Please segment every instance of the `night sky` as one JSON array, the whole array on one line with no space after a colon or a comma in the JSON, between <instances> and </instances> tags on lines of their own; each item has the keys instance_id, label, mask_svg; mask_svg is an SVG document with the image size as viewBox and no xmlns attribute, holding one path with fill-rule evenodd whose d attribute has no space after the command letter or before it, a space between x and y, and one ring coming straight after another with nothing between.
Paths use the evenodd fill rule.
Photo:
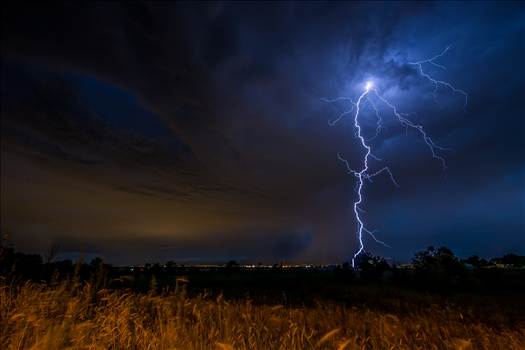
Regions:
<instances>
[{"instance_id":1,"label":"night sky","mask_svg":"<svg viewBox=\"0 0 525 350\"><path fill-rule=\"evenodd\" d=\"M447 246L460 256L475 254L490 257L512 252L525 255L525 5L521 3L312 3L69 3L65 4L3 5L1 45L1 233L8 234L18 251L41 252L58 242L62 257L101 255L113 264L142 263L147 261L220 262L232 259L250 262L296 261L321 263L349 261L357 246L356 223L352 213L356 182L337 158L338 151L358 167L365 152L354 135L353 118L346 118L335 126L328 125L346 106L322 101L336 96L358 97L366 80L372 78L381 92L412 120L423 125L436 143L450 149L441 153L449 166L444 171L415 130L405 130L387 109L381 109L386 128L372 143L375 155L391 168L401 188L394 187L384 175L365 186L364 220L390 248L386 248L365 237L366 248L374 254L405 261L427 245ZM439 62L448 68L426 67L432 74L468 92L469 101L465 112L462 96L440 88L434 102L431 85L407 62L432 57L448 46L452 47ZM375 116L369 108L362 113L364 132L371 136L375 129Z\"/></svg>"}]
</instances>

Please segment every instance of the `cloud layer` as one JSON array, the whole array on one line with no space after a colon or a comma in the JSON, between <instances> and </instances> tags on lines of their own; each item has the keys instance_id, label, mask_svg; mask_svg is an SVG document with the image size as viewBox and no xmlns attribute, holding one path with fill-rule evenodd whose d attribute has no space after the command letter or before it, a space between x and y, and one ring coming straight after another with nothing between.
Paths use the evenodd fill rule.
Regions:
<instances>
[{"instance_id":1,"label":"cloud layer","mask_svg":"<svg viewBox=\"0 0 525 350\"><path fill-rule=\"evenodd\" d=\"M449 166L444 173L416 133L406 132L384 108L385 130L373 143L374 153L393 169L402 188L396 190L384 178L367 187L366 220L392 248L388 250L369 241L371 251L402 260L423 246L445 244L464 254L496 255L508 251L525 252L525 143L522 97L524 89L524 6L518 3L408 3L158 4L85 4L9 5L3 13L2 68L2 182L1 231L10 233L19 248L39 251L53 242L61 242L65 251L93 251L119 264L160 259L218 260L234 257L250 260L347 261L356 245L355 225L350 210L354 195L354 182L334 156L340 151L353 164L359 164L363 151L353 136L352 121L346 118L332 128L328 124L345 106L322 102L322 97L357 96L365 79L374 78L383 94L425 127L436 142L453 150L445 153ZM431 71L470 93L468 109L464 113L461 97L441 88L434 102L431 86L408 62L433 56L451 44L451 50L441 61L448 69ZM373 135L376 119L369 108L362 121Z\"/></svg>"}]
</instances>

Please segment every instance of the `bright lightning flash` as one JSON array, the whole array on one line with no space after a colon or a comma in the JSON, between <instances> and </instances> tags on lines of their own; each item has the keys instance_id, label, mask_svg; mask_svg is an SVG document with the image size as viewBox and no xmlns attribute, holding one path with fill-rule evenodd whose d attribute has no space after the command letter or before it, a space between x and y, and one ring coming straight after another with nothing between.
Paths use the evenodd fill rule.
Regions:
<instances>
[{"instance_id":1,"label":"bright lightning flash","mask_svg":"<svg viewBox=\"0 0 525 350\"><path fill-rule=\"evenodd\" d=\"M382 161L373 154L371 147L368 142L378 136L383 126L383 121L379 114L377 107L372 98L374 98L390 109L402 126L414 129L419 133L430 150L433 157L442 163L443 168L446 168L446 163L444 158L437 153L445 149L435 144L425 131L423 127L407 119L407 114L400 113L395 105L382 96L371 79L364 83L364 90L355 102L351 99L347 97L339 97L331 100L323 99L327 102L332 102L349 101L351 104L351 108L342 112L335 120L329 122L329 125L333 126L344 117L353 112L355 133L365 151L363 159L363 166L359 171L351 168L349 162L338 153L337 158L344 163L348 172L357 178L357 199L353 205L353 211L358 225L357 232L359 247L353 256L352 261L352 266L355 267L355 260L364 250L363 232L368 234L378 243L388 247L389 246L375 237L376 230L370 231L364 224L361 214L366 212L360 207L363 203L363 189L365 180L372 182L374 177L383 173L387 173L395 186L399 187L388 165L376 171L370 173L370 167L369 163L371 160ZM447 69L442 65L435 62L445 55L450 48L449 46L439 54L429 59L415 62L409 62L410 65L416 66L419 74L434 85L434 100L436 100L436 93L439 86L446 87L455 93L463 95L464 99L464 108L466 108L468 95L465 91L458 89L448 82L435 79L424 70L425 65L431 65L443 69ZM362 127L359 121L360 114L365 103L369 103L375 112L377 119L376 135L371 138L367 139L363 136Z\"/></svg>"}]
</instances>

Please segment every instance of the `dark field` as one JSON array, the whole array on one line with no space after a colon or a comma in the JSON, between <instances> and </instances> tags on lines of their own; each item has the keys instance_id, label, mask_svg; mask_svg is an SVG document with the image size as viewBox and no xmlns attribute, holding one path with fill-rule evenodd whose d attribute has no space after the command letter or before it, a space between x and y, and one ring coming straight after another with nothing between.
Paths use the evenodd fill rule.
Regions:
<instances>
[{"instance_id":1,"label":"dark field","mask_svg":"<svg viewBox=\"0 0 525 350\"><path fill-rule=\"evenodd\" d=\"M210 268L154 265L138 268L112 268L97 261L91 264L40 265L41 272L33 269L15 279L9 273L3 278L0 297L1 325L0 342L10 349L34 348L44 349L363 349L525 349L525 269L489 267L452 271L390 268L385 271L364 268L358 272L341 266L326 268L244 268L236 265ZM36 272L46 278L40 282L28 277Z\"/></svg>"}]
</instances>

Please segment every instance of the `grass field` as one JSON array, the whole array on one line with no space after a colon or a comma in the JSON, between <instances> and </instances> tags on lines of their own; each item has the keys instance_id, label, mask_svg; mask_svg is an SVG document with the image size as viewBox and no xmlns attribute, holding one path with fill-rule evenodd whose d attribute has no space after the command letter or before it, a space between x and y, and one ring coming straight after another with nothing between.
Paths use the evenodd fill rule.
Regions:
<instances>
[{"instance_id":1,"label":"grass field","mask_svg":"<svg viewBox=\"0 0 525 350\"><path fill-rule=\"evenodd\" d=\"M478 307L461 307L431 296L411 297L387 301L394 306L390 311L364 306L349 306L329 300L317 301L306 306L257 303L247 297L227 300L220 295L216 296L203 295L188 297L184 288L178 287L172 291L159 293L138 293L123 289L119 290L95 289L88 283L63 282L53 286L28 283L16 286L2 285L0 292L0 344L6 349L265 349L525 349L525 325L520 310L501 311L488 300L481 300Z\"/></svg>"}]
</instances>

